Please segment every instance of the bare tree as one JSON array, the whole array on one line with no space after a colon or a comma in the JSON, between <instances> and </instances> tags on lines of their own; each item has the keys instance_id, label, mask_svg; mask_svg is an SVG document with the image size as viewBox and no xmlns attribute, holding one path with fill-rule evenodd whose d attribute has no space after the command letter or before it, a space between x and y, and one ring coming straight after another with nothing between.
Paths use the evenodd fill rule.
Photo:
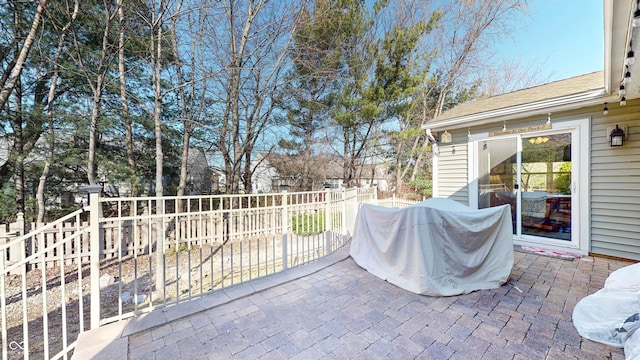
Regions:
<instances>
[{"instance_id":1,"label":"bare tree","mask_svg":"<svg viewBox=\"0 0 640 360\"><path fill-rule=\"evenodd\" d=\"M240 132L240 106L241 82L244 68L243 64L248 51L247 46L254 22L264 5L264 0L249 0L246 9L246 14L244 20L239 16L241 12L235 0L228 0L226 11L229 29L230 61L228 68L229 84L228 82L225 116L225 121L222 127L219 149L222 153L225 160L226 189L227 193L236 193L238 189L242 156ZM238 34L237 31L237 21L245 22ZM229 147L225 144L229 139L231 143Z\"/></svg>"},{"instance_id":2,"label":"bare tree","mask_svg":"<svg viewBox=\"0 0 640 360\"><path fill-rule=\"evenodd\" d=\"M175 73L177 82L175 90L177 94L182 134L182 149L180 167L179 184L177 190L178 197L184 195L188 180L188 176L192 134L204 116L207 99L207 80L212 75L205 72L204 47L205 26L208 15L208 3L199 8L186 9L184 13L186 29L179 29L178 17L174 16L171 20L170 34ZM185 54L188 48L189 53Z\"/></svg>"},{"instance_id":3,"label":"bare tree","mask_svg":"<svg viewBox=\"0 0 640 360\"><path fill-rule=\"evenodd\" d=\"M519 59L514 61L497 64L496 66L486 68L486 76L482 79L481 88L481 96L489 96L502 94L538 85L549 82L552 74L547 71L546 60L532 64L523 64Z\"/></svg>"},{"instance_id":4,"label":"bare tree","mask_svg":"<svg viewBox=\"0 0 640 360\"><path fill-rule=\"evenodd\" d=\"M152 79L154 98L153 115L155 142L155 167L155 193L157 197L161 197L164 191L163 184L163 157L164 157L162 145L162 113L163 97L162 78L164 62L163 51L163 34L165 19L165 15L169 10L169 0L159 0L159 4L154 0L152 3L152 15L150 23L150 52Z\"/></svg>"},{"instance_id":5,"label":"bare tree","mask_svg":"<svg viewBox=\"0 0 640 360\"><path fill-rule=\"evenodd\" d=\"M258 164L254 164L253 160L258 143L265 139L265 131L271 123L276 104L274 100L278 95L278 88L282 87L282 77L284 57L289 47L291 35L284 35L286 40L276 53L272 49L278 48L278 41L282 40L283 34L291 34L287 29L287 16L292 13L286 14L282 19L272 18L267 23L274 24L264 38L260 46L254 53L255 65L249 75L248 99L244 101L245 106L251 104L244 117L244 125L245 133L242 151L244 158L244 166L241 177L244 189L249 192L252 188L252 176ZM261 149L265 154L270 153L274 146L272 143Z\"/></svg>"},{"instance_id":6,"label":"bare tree","mask_svg":"<svg viewBox=\"0 0 640 360\"><path fill-rule=\"evenodd\" d=\"M435 64L441 71L438 80L438 94L435 110L433 116L438 116L444 109L446 100L459 82L474 73L487 65L487 51L490 41L508 35L512 17L523 14L526 3L522 0L498 0L494 1L472 0L465 0L457 2L451 2L443 10L442 30L436 38L433 47L439 49L438 55L435 59ZM467 80L467 84L471 83Z\"/></svg>"},{"instance_id":7,"label":"bare tree","mask_svg":"<svg viewBox=\"0 0 640 360\"><path fill-rule=\"evenodd\" d=\"M152 80L154 98L153 115L155 142L155 195L159 198L163 196L163 159L162 136L162 121L161 117L162 113L163 97L162 81L163 67L163 28L165 19L165 15L168 11L168 0L160 0L158 4L153 0L151 4L152 15L149 23L150 31L150 53ZM161 288L165 282L165 277L163 265L164 261L164 240L162 236L158 236L156 246L156 288ZM164 201L158 199L156 212L160 214L165 212ZM162 221L158 220L156 224L157 230L162 229Z\"/></svg>"},{"instance_id":8,"label":"bare tree","mask_svg":"<svg viewBox=\"0 0 640 360\"><path fill-rule=\"evenodd\" d=\"M477 95L472 92L491 73L492 66L490 62L489 45L493 41L508 36L513 18L525 15L526 2L521 0L500 0L494 1L472 0L442 3L440 24L423 45L423 53L431 53L431 77L422 94L422 104L416 107L411 121L413 128L418 129L428 121L439 115L450 106L461 100L460 91L467 94L461 98ZM425 155L429 148L427 141L419 131L410 139L411 149L408 153L414 160L408 163L398 176L399 181L405 178L411 169L410 179L414 181L420 169L425 163Z\"/></svg>"},{"instance_id":9,"label":"bare tree","mask_svg":"<svg viewBox=\"0 0 640 360\"><path fill-rule=\"evenodd\" d=\"M241 183L246 191L251 191L251 175L255 166L252 159L268 125L273 119L273 97L278 91L284 55L289 42L293 8L288 2L261 0L226 0L223 5L223 9L211 21L219 20L210 27L208 41L212 44L214 57L210 72L222 70L215 79L215 86L210 89L221 94L216 100L216 106L209 110L220 122L211 125L214 129L214 147L221 153L225 177L225 192L230 193L238 193Z\"/></svg>"},{"instance_id":10,"label":"bare tree","mask_svg":"<svg viewBox=\"0 0 640 360\"><path fill-rule=\"evenodd\" d=\"M182 140L182 152L180 168L180 176L179 185L177 191L178 196L183 196L186 183L187 173L187 167L189 155L189 151L192 128L193 98L189 101L186 94L186 90L184 85L185 81L182 70L182 61L179 49L177 30L178 16L172 16L171 21L170 30L171 48L174 60L178 86L177 90L180 109L180 120L182 124L182 129L183 133ZM177 5L176 14L180 12L182 5L182 0L180 0ZM191 50L193 55L195 51L194 47L197 46L192 42ZM191 67L194 67L194 56L192 55Z\"/></svg>"}]
</instances>

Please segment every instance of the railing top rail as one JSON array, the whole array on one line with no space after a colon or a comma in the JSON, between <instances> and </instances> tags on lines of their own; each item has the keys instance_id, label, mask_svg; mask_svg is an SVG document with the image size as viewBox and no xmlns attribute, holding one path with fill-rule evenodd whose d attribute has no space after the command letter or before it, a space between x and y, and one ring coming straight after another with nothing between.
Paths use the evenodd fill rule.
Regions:
<instances>
[{"instance_id":1,"label":"railing top rail","mask_svg":"<svg viewBox=\"0 0 640 360\"><path fill-rule=\"evenodd\" d=\"M101 197L100 202L134 201L164 201L185 200L208 199L233 198L260 197L281 195L283 193L272 193L270 194L236 194L198 195L186 195L180 196L172 195L156 197L156 196L128 197Z\"/></svg>"},{"instance_id":2,"label":"railing top rail","mask_svg":"<svg viewBox=\"0 0 640 360\"><path fill-rule=\"evenodd\" d=\"M288 195L288 196L331 193L340 193L348 189L323 189L323 190L292 192L261 193L257 194L256 193L244 194L227 194L205 195L194 195L172 196L164 196L158 197L154 196L134 197L101 197L99 202L109 202L142 201L164 201L168 200L172 201L177 200L213 199L230 198L246 198L250 197L254 198L261 197L270 197Z\"/></svg>"},{"instance_id":3,"label":"railing top rail","mask_svg":"<svg viewBox=\"0 0 640 360\"><path fill-rule=\"evenodd\" d=\"M69 220L78 216L89 209L87 207L76 210L73 212L50 223L48 223L12 240L9 242L0 245L0 250L3 250L13 245L14 243L23 241L45 231L51 230L53 228Z\"/></svg>"},{"instance_id":4,"label":"railing top rail","mask_svg":"<svg viewBox=\"0 0 640 360\"><path fill-rule=\"evenodd\" d=\"M86 227L80 231L73 234L67 237L62 241L50 244L37 252L30 255L25 258L19 262L12 264L7 265L6 267L2 268L2 275L9 273L13 270L20 267L29 262L40 257L56 248L59 248L65 244L78 238L83 236L87 230Z\"/></svg>"}]
</instances>

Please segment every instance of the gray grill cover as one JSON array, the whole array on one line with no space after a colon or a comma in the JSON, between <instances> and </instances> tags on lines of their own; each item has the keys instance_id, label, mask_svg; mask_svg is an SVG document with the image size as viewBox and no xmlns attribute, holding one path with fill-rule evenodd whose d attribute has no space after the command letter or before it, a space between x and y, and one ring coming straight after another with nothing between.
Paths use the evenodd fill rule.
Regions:
<instances>
[{"instance_id":1,"label":"gray grill cover","mask_svg":"<svg viewBox=\"0 0 640 360\"><path fill-rule=\"evenodd\" d=\"M411 292L434 296L449 296L467 293L477 290L496 288L507 282L514 262L512 235L511 213L509 205L476 210L449 199L433 198L403 209L386 208L364 203L358 213L350 250L350 254L357 264L376 276Z\"/></svg>"}]
</instances>

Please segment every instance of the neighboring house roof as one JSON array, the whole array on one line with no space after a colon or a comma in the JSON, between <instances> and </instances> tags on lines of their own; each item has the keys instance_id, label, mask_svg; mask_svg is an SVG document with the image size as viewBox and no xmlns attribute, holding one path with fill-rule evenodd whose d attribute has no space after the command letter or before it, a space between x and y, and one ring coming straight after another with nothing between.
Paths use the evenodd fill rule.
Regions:
<instances>
[{"instance_id":1,"label":"neighboring house roof","mask_svg":"<svg viewBox=\"0 0 640 360\"><path fill-rule=\"evenodd\" d=\"M428 122L425 128L453 128L484 120L497 121L511 117L544 113L551 111L566 110L571 107L584 106L585 102L594 101L598 103L603 102L602 97L606 95L604 87L604 71L598 71L529 88L500 95L493 96L467 103L461 104Z\"/></svg>"}]
</instances>

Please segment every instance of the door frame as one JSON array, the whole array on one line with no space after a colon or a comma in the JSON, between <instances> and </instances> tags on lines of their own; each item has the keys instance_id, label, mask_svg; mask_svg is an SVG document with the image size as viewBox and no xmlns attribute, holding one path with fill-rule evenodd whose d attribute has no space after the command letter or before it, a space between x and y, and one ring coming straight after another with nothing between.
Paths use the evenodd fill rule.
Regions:
<instances>
[{"instance_id":1,"label":"door frame","mask_svg":"<svg viewBox=\"0 0 640 360\"><path fill-rule=\"evenodd\" d=\"M469 157L469 206L478 209L478 156L477 151L479 142L509 138L516 138L517 160L521 164L522 136L539 136L571 132L572 192L571 241L565 241L529 235L522 235L521 226L521 209L517 209L517 228L513 238L514 244L539 247L551 250L568 251L584 255L590 251L590 151L591 122L589 118L579 119L553 123L551 129L547 130L526 132L501 136L491 136L486 132L469 135L468 149ZM521 195L518 191L518 205L520 202ZM518 184L520 181L520 174L518 174Z\"/></svg>"}]
</instances>

